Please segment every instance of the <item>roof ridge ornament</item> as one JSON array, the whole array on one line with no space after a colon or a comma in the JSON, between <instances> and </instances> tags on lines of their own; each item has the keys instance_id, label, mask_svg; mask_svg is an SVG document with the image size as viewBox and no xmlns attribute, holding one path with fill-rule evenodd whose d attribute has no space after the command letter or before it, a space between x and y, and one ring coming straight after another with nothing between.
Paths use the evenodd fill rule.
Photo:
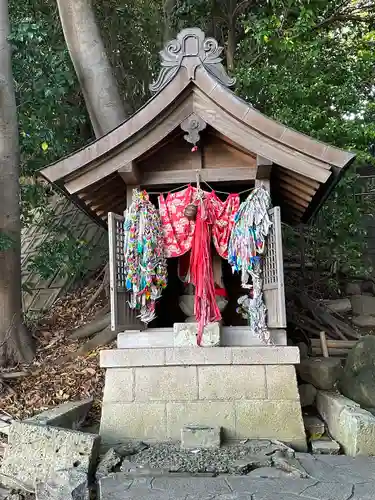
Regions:
<instances>
[{"instance_id":1,"label":"roof ridge ornament","mask_svg":"<svg viewBox=\"0 0 375 500\"><path fill-rule=\"evenodd\" d=\"M176 75L182 66L187 69L188 76L191 80L195 80L195 74L198 67L202 67L219 81L223 86L232 87L235 83L235 78L230 78L227 73L222 63L222 59L221 54L223 49L214 38L209 37L205 38L205 34L200 28L188 28L181 31L174 40L169 41L160 53L161 61L161 69L157 79L149 87L152 93L156 93L163 89Z\"/></svg>"}]
</instances>

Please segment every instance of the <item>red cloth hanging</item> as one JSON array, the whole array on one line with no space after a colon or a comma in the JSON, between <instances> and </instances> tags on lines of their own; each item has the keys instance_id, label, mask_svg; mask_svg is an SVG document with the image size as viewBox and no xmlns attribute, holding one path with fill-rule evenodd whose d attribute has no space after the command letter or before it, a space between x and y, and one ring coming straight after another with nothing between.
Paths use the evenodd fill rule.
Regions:
<instances>
[{"instance_id":1,"label":"red cloth hanging","mask_svg":"<svg viewBox=\"0 0 375 500\"><path fill-rule=\"evenodd\" d=\"M162 228L166 258L179 257L191 249L196 222L188 220L184 213L185 207L189 204L194 202L197 190L194 187L190 186L182 191L168 194L166 198L162 195L159 196L159 210L162 223ZM224 203L222 202L214 192L204 192L204 197L210 210L213 215L212 220L212 237L216 250L221 257L227 258L228 243L234 221L234 217L238 210L240 205L240 199L238 194L230 194Z\"/></svg>"},{"instance_id":2,"label":"red cloth hanging","mask_svg":"<svg viewBox=\"0 0 375 500\"><path fill-rule=\"evenodd\" d=\"M198 204L197 216L190 260L190 281L195 287L195 298L194 311L198 324L197 345L201 345L204 327L209 323L221 320L221 314L216 302L215 291L210 244L211 236L211 227L215 213L207 199Z\"/></svg>"},{"instance_id":3,"label":"red cloth hanging","mask_svg":"<svg viewBox=\"0 0 375 500\"><path fill-rule=\"evenodd\" d=\"M197 189L189 186L185 190L168 194L166 200L163 195L159 195L159 211L161 219L166 258L179 257L191 249L190 262L190 281L195 287L195 315L198 322L198 333L197 342L200 346L204 328L208 323L218 321L222 318L216 302L215 291L210 244L212 239L219 255L223 258L227 258L229 240L234 221L234 217L240 207L240 199L238 194L230 194L224 203L214 192L203 192L203 201L198 204L197 216L196 221L189 221L183 212L188 204L196 202Z\"/></svg>"}]
</instances>

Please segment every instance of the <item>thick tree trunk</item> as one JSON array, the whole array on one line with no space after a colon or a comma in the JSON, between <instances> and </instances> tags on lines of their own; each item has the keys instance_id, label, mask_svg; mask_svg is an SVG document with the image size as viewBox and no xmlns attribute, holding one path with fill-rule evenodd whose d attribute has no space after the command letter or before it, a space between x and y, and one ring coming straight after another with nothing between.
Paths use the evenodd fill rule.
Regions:
<instances>
[{"instance_id":1,"label":"thick tree trunk","mask_svg":"<svg viewBox=\"0 0 375 500\"><path fill-rule=\"evenodd\" d=\"M33 354L33 342L22 323L20 235L21 231L19 197L19 152L16 104L13 82L11 62L11 50L8 42L9 32L8 0L0 0L0 200L0 232L13 240L11 246L8 250L0 252L0 367L20 361L31 361Z\"/></svg>"},{"instance_id":2,"label":"thick tree trunk","mask_svg":"<svg viewBox=\"0 0 375 500\"><path fill-rule=\"evenodd\" d=\"M127 116L110 63L108 59L98 26L96 22L91 0L57 0L60 17L67 45L85 100L88 111L96 137L100 137L112 130L125 120Z\"/></svg>"}]
</instances>

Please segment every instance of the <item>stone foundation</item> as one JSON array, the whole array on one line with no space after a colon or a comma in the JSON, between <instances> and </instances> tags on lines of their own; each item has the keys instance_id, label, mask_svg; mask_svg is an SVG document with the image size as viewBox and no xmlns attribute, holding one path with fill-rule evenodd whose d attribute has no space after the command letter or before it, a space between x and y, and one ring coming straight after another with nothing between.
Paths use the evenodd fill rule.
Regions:
<instances>
[{"instance_id":1,"label":"stone foundation","mask_svg":"<svg viewBox=\"0 0 375 500\"><path fill-rule=\"evenodd\" d=\"M121 442L130 439L140 439L152 441L179 441L183 425L194 424L222 427L224 439L262 438L277 439L302 450L307 449L294 365L299 362L299 352L297 347L275 347L242 347L119 349L101 351L100 356L101 365L106 371L100 434L107 444Z\"/></svg>"}]
</instances>

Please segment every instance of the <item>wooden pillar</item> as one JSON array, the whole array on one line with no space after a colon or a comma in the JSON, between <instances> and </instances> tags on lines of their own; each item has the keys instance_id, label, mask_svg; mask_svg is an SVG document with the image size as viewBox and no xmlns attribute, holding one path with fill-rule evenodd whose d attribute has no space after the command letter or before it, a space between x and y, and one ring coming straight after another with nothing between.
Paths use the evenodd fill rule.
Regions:
<instances>
[{"instance_id":1,"label":"wooden pillar","mask_svg":"<svg viewBox=\"0 0 375 500\"><path fill-rule=\"evenodd\" d=\"M270 182L272 166L273 162L259 155L257 155L257 170L255 182L255 187L258 187L262 185L270 192Z\"/></svg>"}]
</instances>

